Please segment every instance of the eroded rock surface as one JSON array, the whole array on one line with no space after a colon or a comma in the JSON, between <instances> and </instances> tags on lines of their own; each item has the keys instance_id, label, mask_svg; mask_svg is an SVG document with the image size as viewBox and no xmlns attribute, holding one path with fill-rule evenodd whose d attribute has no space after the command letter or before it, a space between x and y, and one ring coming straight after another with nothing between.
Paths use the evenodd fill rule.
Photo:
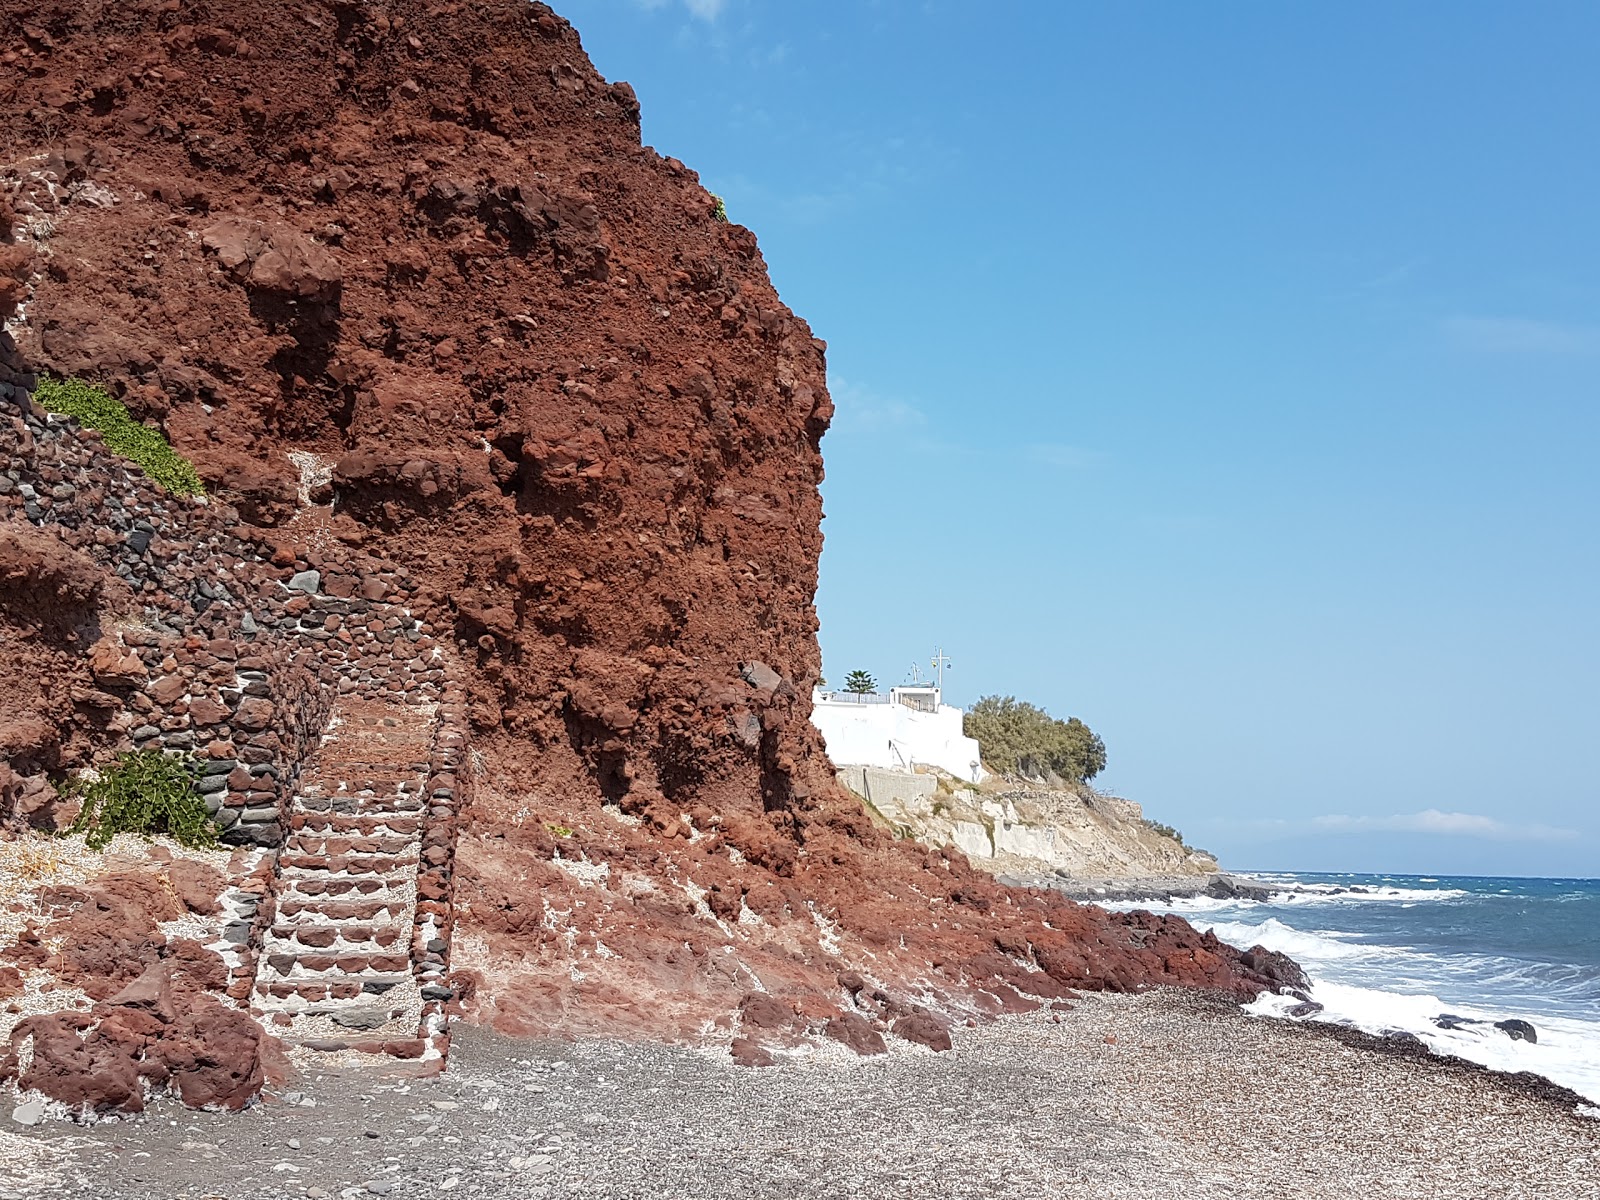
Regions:
<instances>
[{"instance_id":1,"label":"eroded rock surface","mask_svg":"<svg viewBox=\"0 0 1600 1200\"><path fill-rule=\"evenodd\" d=\"M164 860L158 856L120 868L83 885L44 888L36 904L45 921L30 921L12 944L0 950L0 982L13 976L12 996L22 993L24 974L44 972L59 1003L79 994L75 1007L21 1016L0 1046L0 1079L14 1080L20 1090L58 1102L77 1114L142 1112L149 1095L168 1089L195 1107L239 1109L259 1095L271 1050L261 1028L248 1014L227 1002L230 971L218 953L194 938L171 934L166 927L190 914L215 915L230 878L213 865L189 859Z\"/></svg>"},{"instance_id":2,"label":"eroded rock surface","mask_svg":"<svg viewBox=\"0 0 1600 1200\"><path fill-rule=\"evenodd\" d=\"M601 1031L651 1037L723 1039L752 1063L823 1031L868 1054L888 1036L945 1046L950 1023L1027 1009L1082 988L1126 991L1173 982L1247 995L1282 981L1174 917L1114 916L1041 892L1000 888L953 849L926 849L877 829L834 777L808 716L819 664L815 610L823 436L832 413L821 342L777 299L751 232L720 220L692 170L641 145L633 89L599 78L570 26L543 5L508 0L444 7L415 2L270 5L254 0L86 6L61 0L0 0L7 41L0 105L15 157L0 167L0 301L12 313L0 397L25 403L33 369L93 377L166 432L307 596L342 578L354 594L372 581L335 570L354 547L400 566L467 686L476 795L447 883L457 909L450 1006L516 1033ZM128 1051L152 1012L106 994L103 1027L131 1031L108 1050L72 1024L36 1027L64 1061L107 1055L112 1075L188 1068ZM125 633L100 650L57 646L82 693L147 686ZM34 770L72 767L75 753L42 745ZM226 1097L235 1081L208 1076L190 1086ZM249 732L254 712L242 701L233 722ZM30 649L30 672L56 661Z\"/></svg>"}]
</instances>

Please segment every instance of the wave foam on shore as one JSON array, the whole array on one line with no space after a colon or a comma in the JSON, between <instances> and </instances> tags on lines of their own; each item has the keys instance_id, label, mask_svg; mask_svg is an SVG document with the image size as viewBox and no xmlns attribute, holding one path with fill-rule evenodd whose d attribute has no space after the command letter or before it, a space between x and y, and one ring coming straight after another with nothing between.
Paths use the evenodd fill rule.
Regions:
<instances>
[{"instance_id":1,"label":"wave foam on shore","mask_svg":"<svg viewBox=\"0 0 1600 1200\"><path fill-rule=\"evenodd\" d=\"M1437 1053L1457 1056L1498 1071L1531 1071L1600 1103L1600 1024L1546 1011L1509 1011L1442 999L1435 992L1438 981L1455 976L1481 986L1484 979L1498 979L1503 985L1541 988L1544 1001L1558 1001L1561 981L1527 963L1487 956L1443 956L1353 941L1335 931L1302 931L1273 918L1254 924L1236 921L1195 922L1229 944L1244 948L1259 944L1299 960L1312 983L1308 995L1324 1009L1304 1019L1288 1017L1288 1011L1300 1002L1293 997L1265 993L1245 1010L1256 1015L1351 1025L1374 1035L1411 1034ZM1538 1043L1513 1039L1494 1024L1512 1018L1530 1019L1536 1026ZM1368 982L1334 982L1324 974L1328 965L1336 965L1340 974ZM1437 1019L1445 1014L1462 1019L1442 1029ZM1369 986L1382 980L1388 987Z\"/></svg>"}]
</instances>

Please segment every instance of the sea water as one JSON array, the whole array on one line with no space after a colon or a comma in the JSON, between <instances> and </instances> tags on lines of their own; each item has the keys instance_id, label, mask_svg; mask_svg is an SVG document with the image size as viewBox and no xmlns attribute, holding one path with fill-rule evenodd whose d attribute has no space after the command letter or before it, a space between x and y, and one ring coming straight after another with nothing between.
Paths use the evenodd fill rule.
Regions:
<instances>
[{"instance_id":1,"label":"sea water","mask_svg":"<svg viewBox=\"0 0 1600 1200\"><path fill-rule=\"evenodd\" d=\"M1306 1020L1345 1023L1376 1034L1411 1033L1437 1053L1455 1055L1501 1071L1532 1071L1574 1091L1600 1106L1600 880L1377 875L1254 873L1253 878L1276 891L1267 902L1198 899L1113 906L1175 912L1241 950L1259 944L1297 959L1311 980L1310 997L1324 1008ZM1266 994L1246 1009L1261 1016L1283 1017L1298 999ZM1512 1019L1527 1021L1536 1029L1537 1043L1512 1039L1494 1023ZM1437 1020L1445 1014L1470 1021L1448 1030ZM1600 1116L1600 1107L1591 1107L1585 1115Z\"/></svg>"}]
</instances>

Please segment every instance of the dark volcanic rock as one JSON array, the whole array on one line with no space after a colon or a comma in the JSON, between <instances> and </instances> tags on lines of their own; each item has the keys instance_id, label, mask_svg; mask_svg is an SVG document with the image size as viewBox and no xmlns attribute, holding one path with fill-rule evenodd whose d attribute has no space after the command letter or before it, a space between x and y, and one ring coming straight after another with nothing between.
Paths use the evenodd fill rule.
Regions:
<instances>
[{"instance_id":1,"label":"dark volcanic rock","mask_svg":"<svg viewBox=\"0 0 1600 1200\"><path fill-rule=\"evenodd\" d=\"M1523 1040L1533 1043L1537 1043L1537 1031L1531 1023L1520 1019L1510 1019L1496 1022L1494 1027L1501 1031L1514 1040Z\"/></svg>"}]
</instances>

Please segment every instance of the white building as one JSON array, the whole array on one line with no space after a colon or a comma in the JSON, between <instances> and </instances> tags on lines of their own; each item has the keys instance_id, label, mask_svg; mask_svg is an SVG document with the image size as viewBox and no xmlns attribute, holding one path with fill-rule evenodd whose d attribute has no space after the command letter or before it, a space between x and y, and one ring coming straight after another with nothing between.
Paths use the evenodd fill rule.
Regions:
<instances>
[{"instance_id":1,"label":"white building","mask_svg":"<svg viewBox=\"0 0 1600 1200\"><path fill-rule=\"evenodd\" d=\"M968 782L980 782L984 775L978 742L963 733L964 710L943 704L938 686L918 685L892 688L888 695L814 691L812 720L823 735L829 756L836 766L870 766L909 772L919 765L934 766Z\"/></svg>"}]
</instances>

